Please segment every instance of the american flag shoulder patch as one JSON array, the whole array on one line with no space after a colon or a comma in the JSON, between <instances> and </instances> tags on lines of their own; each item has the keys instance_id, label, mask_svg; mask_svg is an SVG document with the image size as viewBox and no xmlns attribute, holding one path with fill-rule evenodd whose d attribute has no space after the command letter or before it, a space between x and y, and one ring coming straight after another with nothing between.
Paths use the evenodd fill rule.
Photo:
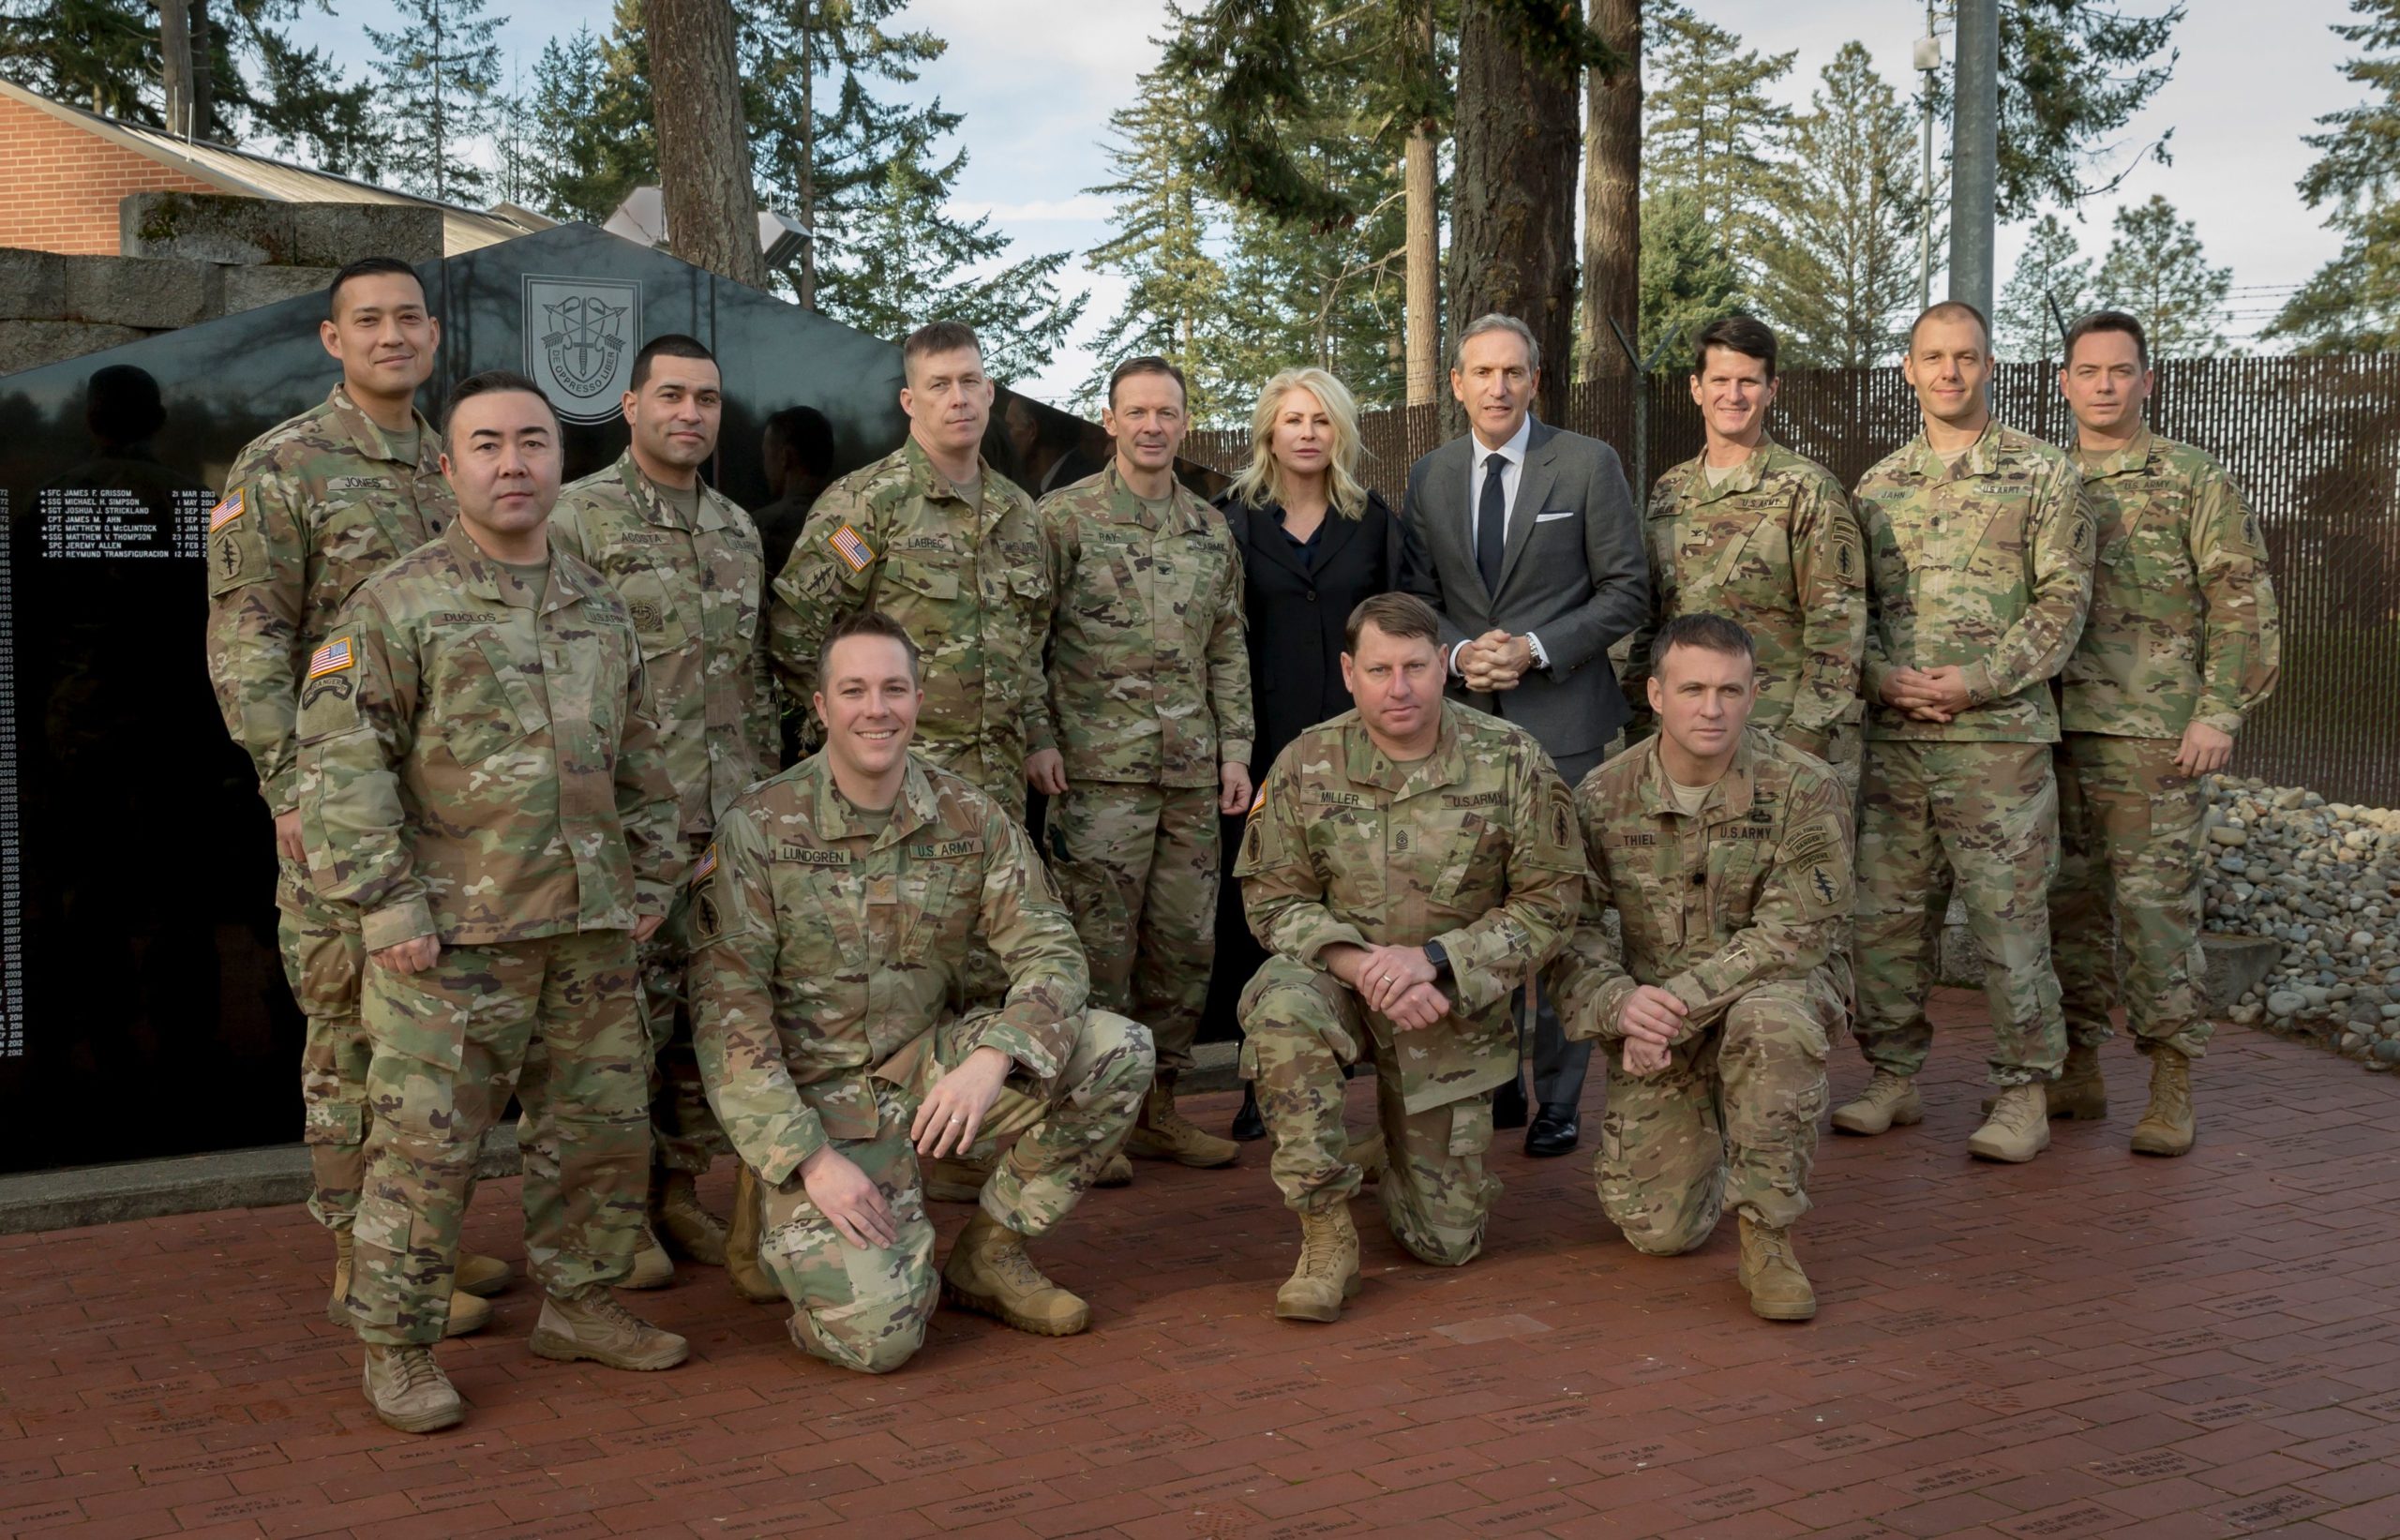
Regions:
<instances>
[{"instance_id":1,"label":"american flag shoulder patch","mask_svg":"<svg viewBox=\"0 0 2400 1540\"><path fill-rule=\"evenodd\" d=\"M696 887L709 877L717 867L717 847L712 842L693 868L690 878L690 884Z\"/></svg>"},{"instance_id":2,"label":"american flag shoulder patch","mask_svg":"<svg viewBox=\"0 0 2400 1540\"><path fill-rule=\"evenodd\" d=\"M351 637L343 636L327 642L312 655L307 678L313 680L353 666L354 659Z\"/></svg>"},{"instance_id":3,"label":"american flag shoulder patch","mask_svg":"<svg viewBox=\"0 0 2400 1540\"><path fill-rule=\"evenodd\" d=\"M213 507L209 515L208 529L212 534L243 516L246 508L245 489L237 486L229 490L224 498Z\"/></svg>"},{"instance_id":4,"label":"american flag shoulder patch","mask_svg":"<svg viewBox=\"0 0 2400 1540\"><path fill-rule=\"evenodd\" d=\"M850 524L846 523L827 537L828 544L854 573L863 572L876 559L877 553Z\"/></svg>"}]
</instances>

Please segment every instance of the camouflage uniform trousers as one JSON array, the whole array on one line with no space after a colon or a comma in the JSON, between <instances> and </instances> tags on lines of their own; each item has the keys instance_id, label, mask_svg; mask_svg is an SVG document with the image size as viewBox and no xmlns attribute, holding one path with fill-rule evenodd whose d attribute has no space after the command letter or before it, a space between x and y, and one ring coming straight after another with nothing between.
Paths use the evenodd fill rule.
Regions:
<instances>
[{"instance_id":1,"label":"camouflage uniform trousers","mask_svg":"<svg viewBox=\"0 0 2400 1540\"><path fill-rule=\"evenodd\" d=\"M1612 1073L1594 1170L1602 1210L1637 1249L1656 1255L1680 1255L1706 1242L1726 1206L1778 1230L1793 1223L1812 1206L1805 1193L1818 1142L1818 1120L1827 1102L1826 1065L1831 1035L1838 1032L1847 1009L1838 991L1822 974L1814 979L1763 983L1731 1004L1722 1021L1675 1046L1666 1068L1647 1075Z\"/></svg>"},{"instance_id":2,"label":"camouflage uniform trousers","mask_svg":"<svg viewBox=\"0 0 2400 1540\"><path fill-rule=\"evenodd\" d=\"M1148 1023L1156 1041L1159 1071L1172 1075L1192 1067L1192 1049L1206 1003L1212 955L1220 845L1218 794L1215 789L1076 780L1048 808L1053 874L1090 963L1091 1004Z\"/></svg>"},{"instance_id":3,"label":"camouflage uniform trousers","mask_svg":"<svg viewBox=\"0 0 2400 1540\"><path fill-rule=\"evenodd\" d=\"M2206 800L2202 783L2176 770L2177 740L2069 732L2056 751L2062 847L2059 874L2050 890L2050 928L2069 1040L2077 1045L2097 1045L2112 1036L2110 1013L2120 994L2119 955L2128 1027L2145 1054L2163 1044L2194 1058L2201 1057L2213 1031L2198 998L2192 964L2202 921L2201 821Z\"/></svg>"},{"instance_id":4,"label":"camouflage uniform trousers","mask_svg":"<svg viewBox=\"0 0 2400 1540\"><path fill-rule=\"evenodd\" d=\"M319 1223L337 1233L351 1230L357 1210L366 1166L365 1144L371 1118L366 1084L371 1051L360 1012L360 984L365 957L355 907L318 898L304 868L286 858L278 860L278 938L287 979L305 1018L302 1067L304 1137L310 1155L313 1185L308 1206Z\"/></svg>"},{"instance_id":5,"label":"camouflage uniform trousers","mask_svg":"<svg viewBox=\"0 0 2400 1540\"><path fill-rule=\"evenodd\" d=\"M848 1244L809 1199L797 1173L779 1189L760 1184L760 1260L795 1308L795 1331L812 1354L838 1367L881 1374L899 1368L921 1346L938 1294L934 1226L926 1217L918 1156L908 1135L917 1109L941 1076L967 1057L983 1012L929 1030L901 1049L874 1079L880 1125L869 1140L836 1140L833 1146L878 1184L893 1217L898 1236L890 1247L859 1248ZM1024 1237L1043 1235L1072 1209L1133 1122L1155 1069L1148 1030L1112 1012L1088 1011L1058 1077L1047 1087L1013 1067L969 1154L978 1163L997 1166L979 1198L983 1214Z\"/></svg>"},{"instance_id":6,"label":"camouflage uniform trousers","mask_svg":"<svg viewBox=\"0 0 2400 1540\"><path fill-rule=\"evenodd\" d=\"M1503 1187L1485 1163L1492 1134L1492 1090L1486 1089L1423 1112L1407 1112L1393 1050L1372 1032L1359 998L1330 977L1286 956L1270 956L1245 989L1238 1009L1245 1038L1240 1059L1243 1076L1252 1081L1275 1148L1269 1169L1288 1208L1299 1213L1319 1213L1358 1194L1364 1176L1345 1157L1343 1068L1372 1054L1377 1069L1377 1114L1390 1162L1377 1190L1390 1232L1413 1256L1434 1265L1460 1266L1479 1254L1488 1216Z\"/></svg>"},{"instance_id":7,"label":"camouflage uniform trousers","mask_svg":"<svg viewBox=\"0 0 2400 1540\"><path fill-rule=\"evenodd\" d=\"M639 1011L633 943L624 931L603 930L488 946L444 948L432 969L407 976L370 964L365 984L365 1014L374 1051L366 1086L376 1117L368 1140L365 1192L358 1212L349 1307L362 1339L374 1343L435 1342L444 1327L471 1179L486 1133L516 1094L529 1121L557 1129L556 1155L546 1162L528 1153L522 1190L529 1268L548 1293L562 1297L618 1282L629 1275L646 1212L648 1141L643 1065L647 1045Z\"/></svg>"},{"instance_id":8,"label":"camouflage uniform trousers","mask_svg":"<svg viewBox=\"0 0 2400 1540\"><path fill-rule=\"evenodd\" d=\"M2058 979L2052 968L2047 894L2058 866L2058 796L2050 744L2010 741L1885 740L1869 741L1862 789L1864 810L1858 845L1854 949L1860 1046L1870 1066L1907 1077L1919 1073L1929 1053L1933 1034L1925 1008L1934 979L1941 924L1955 883L1981 960L1994 1039L1988 1079L1997 1086L2042 1083L2056 1078L2066 1050Z\"/></svg>"},{"instance_id":9,"label":"camouflage uniform trousers","mask_svg":"<svg viewBox=\"0 0 2400 1540\"><path fill-rule=\"evenodd\" d=\"M638 950L644 1014L652 1054L650 1099L654 1168L704 1175L717 1157L732 1151L708 1103L693 1041L685 979L690 941L689 889L678 884L664 924ZM709 845L706 838L695 838L687 854L696 862Z\"/></svg>"}]
</instances>

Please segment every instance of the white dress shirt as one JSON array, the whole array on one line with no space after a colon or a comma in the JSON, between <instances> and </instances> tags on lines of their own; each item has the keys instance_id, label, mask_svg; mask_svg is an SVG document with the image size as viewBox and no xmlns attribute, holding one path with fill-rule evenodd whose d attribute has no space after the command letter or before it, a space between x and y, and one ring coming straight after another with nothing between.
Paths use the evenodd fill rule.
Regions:
<instances>
[{"instance_id":1,"label":"white dress shirt","mask_svg":"<svg viewBox=\"0 0 2400 1540\"><path fill-rule=\"evenodd\" d=\"M1512 520L1534 421L1529 411L1512 437L1499 447L1489 447L1470 430L1474 452L1470 457L1466 502L1467 547L1472 557L1481 555L1478 549L1478 523L1483 489L1489 471L1486 461L1495 453L1505 458L1500 473L1503 497L1503 545ZM1537 667L1548 668L1548 658L1537 636L1530 632L1524 635ZM1464 642L1454 648L1448 660L1451 674L1459 674L1457 656Z\"/></svg>"}]
</instances>

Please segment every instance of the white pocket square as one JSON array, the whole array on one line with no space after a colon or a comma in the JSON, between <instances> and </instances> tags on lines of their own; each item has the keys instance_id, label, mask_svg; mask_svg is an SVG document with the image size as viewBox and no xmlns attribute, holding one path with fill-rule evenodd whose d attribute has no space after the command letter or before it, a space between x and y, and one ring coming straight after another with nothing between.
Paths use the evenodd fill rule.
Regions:
<instances>
[{"instance_id":1,"label":"white pocket square","mask_svg":"<svg viewBox=\"0 0 2400 1540\"><path fill-rule=\"evenodd\" d=\"M1581 511L1573 509L1558 509L1537 514L1536 523L1548 522L1573 517Z\"/></svg>"}]
</instances>

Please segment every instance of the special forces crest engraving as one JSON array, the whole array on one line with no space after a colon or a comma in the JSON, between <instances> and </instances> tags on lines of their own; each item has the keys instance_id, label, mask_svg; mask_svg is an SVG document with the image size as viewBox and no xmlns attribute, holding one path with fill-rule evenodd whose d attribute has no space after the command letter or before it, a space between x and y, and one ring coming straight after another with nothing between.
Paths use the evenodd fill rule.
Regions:
<instances>
[{"instance_id":1,"label":"special forces crest engraving","mask_svg":"<svg viewBox=\"0 0 2400 1540\"><path fill-rule=\"evenodd\" d=\"M522 280L523 307L521 328L526 343L526 370L544 390L563 420L581 424L615 420L620 414L620 398L630 383L632 363L641 334L641 287L637 281L527 275Z\"/></svg>"}]
</instances>

